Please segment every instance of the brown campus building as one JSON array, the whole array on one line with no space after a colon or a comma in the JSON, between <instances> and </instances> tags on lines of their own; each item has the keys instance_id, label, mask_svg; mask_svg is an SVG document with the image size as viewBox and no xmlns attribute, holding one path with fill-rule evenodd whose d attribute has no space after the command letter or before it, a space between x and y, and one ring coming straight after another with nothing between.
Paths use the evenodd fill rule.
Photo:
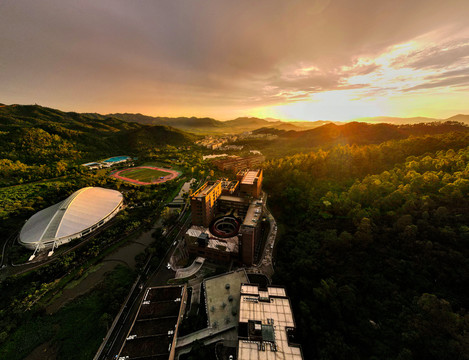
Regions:
<instances>
[{"instance_id":1,"label":"brown campus building","mask_svg":"<svg viewBox=\"0 0 469 360\"><path fill-rule=\"evenodd\" d=\"M223 159L213 161L213 163L218 169L222 171L231 170L236 173L242 169L251 168L258 168L265 160L265 155L253 155L244 158L240 157L234 157Z\"/></svg>"},{"instance_id":2,"label":"brown campus building","mask_svg":"<svg viewBox=\"0 0 469 360\"><path fill-rule=\"evenodd\" d=\"M226 181L207 182L191 196L192 226L185 234L186 245L189 253L196 256L201 256L216 262L221 262L225 263L232 260L249 265L254 264L255 250L261 240L261 226L263 210L263 204L260 198L262 191L262 170L247 170L238 174L238 181Z\"/></svg>"},{"instance_id":3,"label":"brown campus building","mask_svg":"<svg viewBox=\"0 0 469 360\"><path fill-rule=\"evenodd\" d=\"M216 201L221 194L222 190L221 181L217 181L215 182L207 182L194 193L192 194L191 199L192 223L194 225L196 225L208 227L214 216L215 208Z\"/></svg>"},{"instance_id":4,"label":"brown campus building","mask_svg":"<svg viewBox=\"0 0 469 360\"><path fill-rule=\"evenodd\" d=\"M236 174L237 178L240 183L240 189L239 187L240 196L259 198L261 194L262 188L263 170L241 170Z\"/></svg>"}]
</instances>

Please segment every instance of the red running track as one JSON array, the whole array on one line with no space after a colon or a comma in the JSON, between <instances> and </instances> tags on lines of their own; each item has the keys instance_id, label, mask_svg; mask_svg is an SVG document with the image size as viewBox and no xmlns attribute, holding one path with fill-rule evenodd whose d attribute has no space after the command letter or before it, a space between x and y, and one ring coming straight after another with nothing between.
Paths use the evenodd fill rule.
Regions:
<instances>
[{"instance_id":1,"label":"red running track","mask_svg":"<svg viewBox=\"0 0 469 360\"><path fill-rule=\"evenodd\" d=\"M178 171L149 166L141 166L119 170L110 174L115 178L135 184L140 185L149 185L163 183L177 178L180 174ZM151 169L169 173L169 175L164 176L163 179L158 178L155 182L144 182L137 180L128 178L120 175L123 171L124 172L131 170L135 170L136 169Z\"/></svg>"}]
</instances>

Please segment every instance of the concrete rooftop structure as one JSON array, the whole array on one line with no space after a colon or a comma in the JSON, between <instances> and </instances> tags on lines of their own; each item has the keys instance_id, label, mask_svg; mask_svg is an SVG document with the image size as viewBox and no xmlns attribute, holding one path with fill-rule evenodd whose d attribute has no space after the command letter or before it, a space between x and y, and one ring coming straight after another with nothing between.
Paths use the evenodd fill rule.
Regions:
<instances>
[{"instance_id":1,"label":"concrete rooftop structure","mask_svg":"<svg viewBox=\"0 0 469 360\"><path fill-rule=\"evenodd\" d=\"M195 192L192 196L198 198L203 198L205 197L219 185L220 181L216 181L218 182L208 183Z\"/></svg>"},{"instance_id":2,"label":"concrete rooftop structure","mask_svg":"<svg viewBox=\"0 0 469 360\"><path fill-rule=\"evenodd\" d=\"M255 202L251 203L246 214L245 218L243 222L243 226L245 226L256 227L258 223L262 220L262 204L257 202Z\"/></svg>"},{"instance_id":3,"label":"concrete rooftop structure","mask_svg":"<svg viewBox=\"0 0 469 360\"><path fill-rule=\"evenodd\" d=\"M254 181L258 175L259 171L260 170L249 170L244 176L244 177L241 182L243 184L254 184Z\"/></svg>"},{"instance_id":4,"label":"concrete rooftop structure","mask_svg":"<svg viewBox=\"0 0 469 360\"><path fill-rule=\"evenodd\" d=\"M210 327L219 328L235 326L238 324L238 316L240 300L240 292L241 284L249 281L244 269L206 279L204 282L205 286L207 313Z\"/></svg>"},{"instance_id":5,"label":"concrete rooftop structure","mask_svg":"<svg viewBox=\"0 0 469 360\"><path fill-rule=\"evenodd\" d=\"M241 291L239 322L238 360L302 360L303 358L301 349L299 345L294 344L290 341L295 328L295 324L289 299L286 295L285 289L277 287L269 287L265 290L261 290L257 285L245 284L241 284Z\"/></svg>"}]
</instances>

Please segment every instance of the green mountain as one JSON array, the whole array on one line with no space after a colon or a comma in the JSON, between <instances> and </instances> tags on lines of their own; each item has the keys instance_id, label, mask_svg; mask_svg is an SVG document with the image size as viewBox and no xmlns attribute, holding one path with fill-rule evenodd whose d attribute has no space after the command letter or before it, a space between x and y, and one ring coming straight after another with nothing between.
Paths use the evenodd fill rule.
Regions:
<instances>
[{"instance_id":1,"label":"green mountain","mask_svg":"<svg viewBox=\"0 0 469 360\"><path fill-rule=\"evenodd\" d=\"M166 126L151 126L125 121L110 117L94 116L72 112L66 112L36 105L10 105L0 107L0 158L24 162L28 164L42 164L59 160L84 161L117 154L138 154L148 148L164 145L179 145L192 143L195 137L182 131Z\"/></svg>"},{"instance_id":2,"label":"green mountain","mask_svg":"<svg viewBox=\"0 0 469 360\"><path fill-rule=\"evenodd\" d=\"M166 126L154 125L156 126L146 126L128 131L124 133L120 134L119 138L126 147L132 151L142 152L149 148L157 148L163 145L170 145L175 146L186 145L193 142L196 138L196 136L177 129Z\"/></svg>"},{"instance_id":3,"label":"green mountain","mask_svg":"<svg viewBox=\"0 0 469 360\"><path fill-rule=\"evenodd\" d=\"M446 133L453 131L469 131L469 127L461 123L451 122L409 125L395 125L383 123L375 124L371 124L356 122L350 122L343 125L328 124L311 130L292 132L294 131L287 132L282 135L282 138L289 142L296 144L302 144L311 146L326 145L351 144L373 144L395 139L403 139L413 135L420 135Z\"/></svg>"},{"instance_id":4,"label":"green mountain","mask_svg":"<svg viewBox=\"0 0 469 360\"><path fill-rule=\"evenodd\" d=\"M233 120L221 121L212 118L182 117L173 118L167 117L156 117L139 114L123 113L115 113L106 115L94 114L85 114L91 117L103 120L110 117L115 118L129 122L135 122L148 125L163 125L168 126L197 134L205 134L220 135L230 133L234 134L256 130L262 128L270 128L289 131L302 131L315 129L329 124L338 125L343 125L349 122L336 122L327 120L309 121L283 121L271 118L265 119L254 117L239 117ZM401 117L370 117L360 118L353 121L362 123L375 124L410 125L439 122L453 121L462 122L469 125L469 115L460 114L446 119L442 119L423 117L399 118Z\"/></svg>"},{"instance_id":5,"label":"green mountain","mask_svg":"<svg viewBox=\"0 0 469 360\"><path fill-rule=\"evenodd\" d=\"M194 133L222 133L227 130L223 126L223 122L210 118L184 117L171 118L169 117L156 117L144 115L139 113L135 114L127 113L117 113L104 115L92 113L91 113L85 115L101 120L110 117L122 120L128 122L134 122L146 125L160 125L167 126Z\"/></svg>"},{"instance_id":6,"label":"green mountain","mask_svg":"<svg viewBox=\"0 0 469 360\"><path fill-rule=\"evenodd\" d=\"M469 132L469 126L459 122L451 121L439 122L406 125L396 125L383 123L373 124L358 122L345 123L342 125L338 125L331 123L309 130L295 131L290 131L268 128L262 128L254 131L254 134L277 135L277 139L269 140L258 139L249 141L243 140L239 142L245 145L251 144L251 147L260 150L268 157L275 157L298 153L320 148L326 149L338 145L360 145L377 144L391 140L399 140L408 138L412 136L419 136L441 134L453 132Z\"/></svg>"}]
</instances>

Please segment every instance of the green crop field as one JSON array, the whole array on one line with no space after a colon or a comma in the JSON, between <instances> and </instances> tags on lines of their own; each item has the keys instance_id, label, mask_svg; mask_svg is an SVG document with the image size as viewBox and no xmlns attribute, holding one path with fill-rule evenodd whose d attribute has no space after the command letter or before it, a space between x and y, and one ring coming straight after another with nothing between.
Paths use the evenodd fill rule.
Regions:
<instances>
[{"instance_id":1,"label":"green crop field","mask_svg":"<svg viewBox=\"0 0 469 360\"><path fill-rule=\"evenodd\" d=\"M147 182L149 183L160 178L161 176L165 176L169 175L169 173L153 169L139 168L139 169L124 171L119 174L120 176L143 182Z\"/></svg>"}]
</instances>

